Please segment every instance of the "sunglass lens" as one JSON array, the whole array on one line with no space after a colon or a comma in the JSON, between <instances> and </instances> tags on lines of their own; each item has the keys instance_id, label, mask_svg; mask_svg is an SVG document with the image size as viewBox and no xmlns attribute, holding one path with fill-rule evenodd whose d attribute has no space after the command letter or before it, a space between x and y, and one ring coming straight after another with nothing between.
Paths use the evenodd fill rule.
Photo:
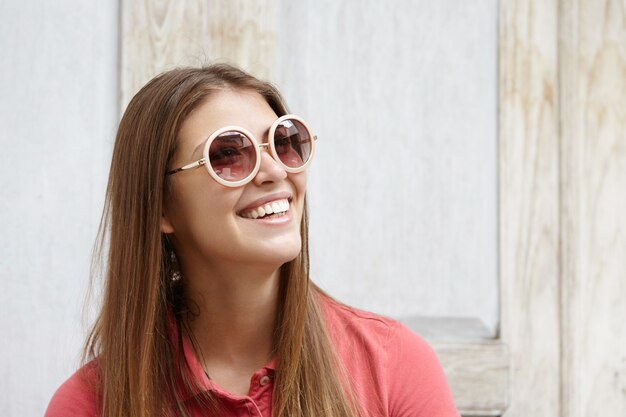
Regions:
<instances>
[{"instance_id":1,"label":"sunglass lens","mask_svg":"<svg viewBox=\"0 0 626 417\"><path fill-rule=\"evenodd\" d=\"M312 143L312 138L308 130L303 123L294 119L286 119L279 124L275 130L274 141L276 152L282 163L291 168L298 168L302 166L307 162L311 155Z\"/></svg>"},{"instance_id":2,"label":"sunglass lens","mask_svg":"<svg viewBox=\"0 0 626 417\"><path fill-rule=\"evenodd\" d=\"M256 155L255 148L251 140L247 136L240 132L234 131L226 131L215 138L210 145L208 153L210 163L213 170L217 175L226 181L236 182L245 178L253 171L256 163Z\"/></svg>"}]
</instances>

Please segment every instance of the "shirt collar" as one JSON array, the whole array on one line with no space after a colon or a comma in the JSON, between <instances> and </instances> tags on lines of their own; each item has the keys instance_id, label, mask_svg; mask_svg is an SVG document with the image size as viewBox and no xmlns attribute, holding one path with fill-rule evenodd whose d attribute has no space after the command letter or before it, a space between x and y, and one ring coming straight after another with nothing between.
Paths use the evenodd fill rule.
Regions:
<instances>
[{"instance_id":1,"label":"shirt collar","mask_svg":"<svg viewBox=\"0 0 626 417\"><path fill-rule=\"evenodd\" d=\"M192 378L200 383L192 392L188 389L180 378L177 378L176 389L180 399L184 402L192 398L205 391L210 391L220 396L233 396L224 391L212 380L206 374L191 345L185 336L182 334L182 347L185 360L191 372ZM173 363L177 363L179 353L178 349L179 343L179 327L174 313L170 308L168 311L168 334L173 350ZM271 374L275 373L276 367L276 360L274 357L270 362L263 367Z\"/></svg>"}]
</instances>

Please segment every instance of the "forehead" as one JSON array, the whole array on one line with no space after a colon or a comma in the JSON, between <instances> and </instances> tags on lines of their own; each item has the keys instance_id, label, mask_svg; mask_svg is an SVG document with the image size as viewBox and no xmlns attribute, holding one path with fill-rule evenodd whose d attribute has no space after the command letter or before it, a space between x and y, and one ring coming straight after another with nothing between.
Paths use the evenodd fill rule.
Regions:
<instances>
[{"instance_id":1,"label":"forehead","mask_svg":"<svg viewBox=\"0 0 626 417\"><path fill-rule=\"evenodd\" d=\"M215 92L192 112L183 123L178 136L179 146L184 153L193 149L215 131L225 126L235 125L246 128L261 142L266 135L271 125L278 117L263 97L258 92L247 90L220 90Z\"/></svg>"}]
</instances>

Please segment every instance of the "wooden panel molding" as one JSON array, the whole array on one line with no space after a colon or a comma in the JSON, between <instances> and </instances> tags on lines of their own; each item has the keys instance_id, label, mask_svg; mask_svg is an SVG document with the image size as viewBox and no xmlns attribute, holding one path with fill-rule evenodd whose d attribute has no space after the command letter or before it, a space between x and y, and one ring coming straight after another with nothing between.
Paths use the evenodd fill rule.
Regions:
<instances>
[{"instance_id":1,"label":"wooden panel molding","mask_svg":"<svg viewBox=\"0 0 626 417\"><path fill-rule=\"evenodd\" d=\"M443 367L451 387L457 407L463 416L497 416L502 414L508 405L509 401L508 385L509 381L509 359L508 348L500 342L466 343L435 343L434 347Z\"/></svg>"},{"instance_id":2,"label":"wooden panel molding","mask_svg":"<svg viewBox=\"0 0 626 417\"><path fill-rule=\"evenodd\" d=\"M559 212L558 95L558 40L557 33L558 5L556 0L503 0L500 4L500 125L499 129L500 185L500 265L502 319L501 324L501 340L509 347L511 363L510 403L504 417L555 416L560 414L559 367L560 344L559 330Z\"/></svg>"},{"instance_id":3,"label":"wooden panel molding","mask_svg":"<svg viewBox=\"0 0 626 417\"><path fill-rule=\"evenodd\" d=\"M626 416L626 333L623 328L626 316L626 154L626 3L618 0L560 0L560 56L561 149L562 283L562 416L573 417Z\"/></svg>"}]
</instances>

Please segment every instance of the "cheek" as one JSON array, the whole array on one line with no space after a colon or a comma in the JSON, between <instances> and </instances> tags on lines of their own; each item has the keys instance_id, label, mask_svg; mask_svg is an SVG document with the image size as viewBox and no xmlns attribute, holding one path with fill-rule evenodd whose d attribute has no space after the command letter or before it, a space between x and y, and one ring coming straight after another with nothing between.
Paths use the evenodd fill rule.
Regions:
<instances>
[{"instance_id":1,"label":"cheek","mask_svg":"<svg viewBox=\"0 0 626 417\"><path fill-rule=\"evenodd\" d=\"M305 193L306 193L307 179L307 175L306 171L294 174L288 174L291 176L291 180L294 185L296 189L297 195L298 193L299 197L304 197Z\"/></svg>"},{"instance_id":2,"label":"cheek","mask_svg":"<svg viewBox=\"0 0 626 417\"><path fill-rule=\"evenodd\" d=\"M223 189L217 184L211 184L212 179L205 178L195 179L185 178L189 181L179 184L174 184L168 201L166 205L166 213L169 217L175 229L174 233L185 234L214 228L224 224L226 217L232 215L238 197L237 190Z\"/></svg>"},{"instance_id":3,"label":"cheek","mask_svg":"<svg viewBox=\"0 0 626 417\"><path fill-rule=\"evenodd\" d=\"M292 182L295 186L297 197L297 210L299 217L297 224L301 221L304 210L306 189L307 181L306 172L300 172L302 173L293 174Z\"/></svg>"}]
</instances>

